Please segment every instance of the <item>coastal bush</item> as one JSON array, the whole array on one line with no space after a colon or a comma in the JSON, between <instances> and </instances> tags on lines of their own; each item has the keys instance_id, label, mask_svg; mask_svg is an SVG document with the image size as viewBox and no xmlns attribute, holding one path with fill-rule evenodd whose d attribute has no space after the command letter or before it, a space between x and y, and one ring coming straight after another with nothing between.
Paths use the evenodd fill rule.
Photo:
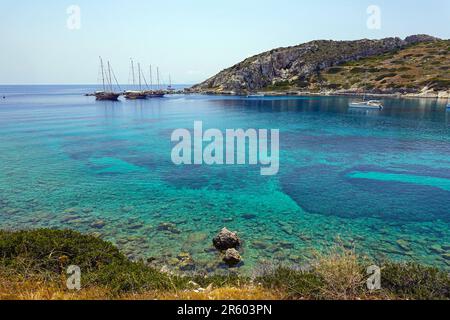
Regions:
<instances>
[{"instance_id":1,"label":"coastal bush","mask_svg":"<svg viewBox=\"0 0 450 320\"><path fill-rule=\"evenodd\" d=\"M335 74L339 73L344 70L346 69L339 67L332 67L328 69L327 72L327 73L331 74Z\"/></svg>"},{"instance_id":2,"label":"coastal bush","mask_svg":"<svg viewBox=\"0 0 450 320\"><path fill-rule=\"evenodd\" d=\"M397 263L387 262L383 267L381 275L382 275L381 282L383 290L397 297L404 299L428 300L435 299L450 299L450 278L448 273L432 267L424 266L414 263L401 264Z\"/></svg>"},{"instance_id":3,"label":"coastal bush","mask_svg":"<svg viewBox=\"0 0 450 320\"><path fill-rule=\"evenodd\" d=\"M351 69L350 72L351 73L355 74L359 73L363 73L367 71L367 69L360 67L355 67Z\"/></svg>"},{"instance_id":4,"label":"coastal bush","mask_svg":"<svg viewBox=\"0 0 450 320\"><path fill-rule=\"evenodd\" d=\"M0 261L2 265L12 267L19 271L41 271L59 273L69 265L76 265L85 270L90 271L98 269L102 266L110 264L114 262L125 263L126 257L121 254L118 249L110 243L88 235L83 235L77 232L69 230L60 230L38 229L34 230L13 232L9 231L0 231Z\"/></svg>"},{"instance_id":5,"label":"coastal bush","mask_svg":"<svg viewBox=\"0 0 450 320\"><path fill-rule=\"evenodd\" d=\"M34 230L13 232L7 231L0 231L0 262L1 266L25 277L32 276L45 276L45 279L59 279L69 265L78 265L82 271L83 283L88 286L97 285L108 287L114 293L130 291L152 290L163 289L168 290L181 287L188 282L176 277L170 277L166 274L153 269L140 262L129 261L119 250L110 243L89 235L85 235L69 230L59 230L39 229Z\"/></svg>"},{"instance_id":6,"label":"coastal bush","mask_svg":"<svg viewBox=\"0 0 450 320\"><path fill-rule=\"evenodd\" d=\"M378 81L382 80L386 78L388 78L395 77L397 74L393 72L389 72L391 73L382 74L376 77L375 80Z\"/></svg>"},{"instance_id":7,"label":"coastal bush","mask_svg":"<svg viewBox=\"0 0 450 320\"><path fill-rule=\"evenodd\" d=\"M118 262L116 261L99 269L95 272L88 273L85 277L85 281L91 285L96 285L106 287L111 290L112 295L126 292L132 292L137 293L147 291L175 291L181 289L186 288L188 280L179 276L163 273L140 262Z\"/></svg>"}]
</instances>

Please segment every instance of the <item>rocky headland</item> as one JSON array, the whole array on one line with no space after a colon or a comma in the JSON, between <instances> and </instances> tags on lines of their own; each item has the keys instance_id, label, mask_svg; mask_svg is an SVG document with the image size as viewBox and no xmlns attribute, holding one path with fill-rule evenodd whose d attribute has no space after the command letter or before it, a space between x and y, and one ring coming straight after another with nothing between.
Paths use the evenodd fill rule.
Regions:
<instances>
[{"instance_id":1,"label":"rocky headland","mask_svg":"<svg viewBox=\"0 0 450 320\"><path fill-rule=\"evenodd\" d=\"M223 71L203 82L192 87L189 92L208 94L228 94L245 95L255 93L263 93L267 95L302 95L306 94L321 95L347 95L362 94L411 96L447 98L450 94L450 40L443 40L427 35L413 35L404 39L396 38L388 38L377 40L336 41L326 40L313 41L295 46L276 49L253 56Z\"/></svg>"}]
</instances>

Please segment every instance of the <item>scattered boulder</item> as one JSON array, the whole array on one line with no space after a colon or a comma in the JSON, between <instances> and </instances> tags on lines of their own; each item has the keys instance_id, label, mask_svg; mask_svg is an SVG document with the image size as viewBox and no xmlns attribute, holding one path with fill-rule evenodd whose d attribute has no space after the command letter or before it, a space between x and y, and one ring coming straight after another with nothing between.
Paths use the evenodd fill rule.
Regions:
<instances>
[{"instance_id":1,"label":"scattered boulder","mask_svg":"<svg viewBox=\"0 0 450 320\"><path fill-rule=\"evenodd\" d=\"M242 260L242 259L239 253L236 249L228 249L226 252L224 257L223 260L227 265L231 267L235 266L241 262Z\"/></svg>"},{"instance_id":2,"label":"scattered boulder","mask_svg":"<svg viewBox=\"0 0 450 320\"><path fill-rule=\"evenodd\" d=\"M219 234L213 239L213 243L216 249L223 251L230 249L235 249L239 247L240 245L240 240L237 235L236 233L230 231L226 228L223 228Z\"/></svg>"}]
</instances>

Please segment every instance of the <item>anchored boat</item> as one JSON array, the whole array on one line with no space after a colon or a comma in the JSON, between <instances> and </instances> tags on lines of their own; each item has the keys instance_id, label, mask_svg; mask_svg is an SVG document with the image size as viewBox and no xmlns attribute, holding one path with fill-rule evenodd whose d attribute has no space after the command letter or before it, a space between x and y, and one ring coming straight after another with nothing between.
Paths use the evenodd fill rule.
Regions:
<instances>
[{"instance_id":1,"label":"anchored boat","mask_svg":"<svg viewBox=\"0 0 450 320\"><path fill-rule=\"evenodd\" d=\"M160 76L159 67L157 67L157 73L156 86L156 90L150 90L148 94L148 97L151 98L162 98L165 96L165 92L161 89ZM152 79L152 72L150 67L150 76Z\"/></svg>"},{"instance_id":2,"label":"anchored boat","mask_svg":"<svg viewBox=\"0 0 450 320\"><path fill-rule=\"evenodd\" d=\"M113 91L112 77L114 77L115 81L120 89L116 78L109 61L107 63L107 68L105 68L102 58L100 56L100 66L102 79L103 91L98 91L94 93L94 95L98 101L117 101L121 94Z\"/></svg>"},{"instance_id":3,"label":"anchored boat","mask_svg":"<svg viewBox=\"0 0 450 320\"><path fill-rule=\"evenodd\" d=\"M265 97L265 94L261 93L257 93L255 94L251 94L247 95L247 98L260 98Z\"/></svg>"},{"instance_id":4,"label":"anchored boat","mask_svg":"<svg viewBox=\"0 0 450 320\"><path fill-rule=\"evenodd\" d=\"M349 107L352 108L372 109L376 109L381 110L383 109L383 105L382 105L381 101L377 100L368 100L370 101L353 102L349 104Z\"/></svg>"},{"instance_id":5,"label":"anchored boat","mask_svg":"<svg viewBox=\"0 0 450 320\"><path fill-rule=\"evenodd\" d=\"M138 89L140 90L131 90L125 91L124 95L126 99L130 100L145 99L147 98L147 94L142 89L141 75L142 75L140 67L140 65L138 62L138 79L139 77L138 85ZM134 63L132 59L129 60L131 60L131 64L132 82L134 88L136 85L136 77L135 72Z\"/></svg>"}]
</instances>

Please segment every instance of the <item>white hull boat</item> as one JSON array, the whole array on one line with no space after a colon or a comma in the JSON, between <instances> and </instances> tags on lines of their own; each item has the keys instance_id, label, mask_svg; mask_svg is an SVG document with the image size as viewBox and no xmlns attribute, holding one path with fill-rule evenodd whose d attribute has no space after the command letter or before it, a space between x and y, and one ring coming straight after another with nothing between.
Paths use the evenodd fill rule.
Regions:
<instances>
[{"instance_id":1,"label":"white hull boat","mask_svg":"<svg viewBox=\"0 0 450 320\"><path fill-rule=\"evenodd\" d=\"M352 108L369 109L373 109L382 110L383 108L383 106L381 102L377 100L371 100L369 101L353 102L349 104L349 107Z\"/></svg>"}]
</instances>

